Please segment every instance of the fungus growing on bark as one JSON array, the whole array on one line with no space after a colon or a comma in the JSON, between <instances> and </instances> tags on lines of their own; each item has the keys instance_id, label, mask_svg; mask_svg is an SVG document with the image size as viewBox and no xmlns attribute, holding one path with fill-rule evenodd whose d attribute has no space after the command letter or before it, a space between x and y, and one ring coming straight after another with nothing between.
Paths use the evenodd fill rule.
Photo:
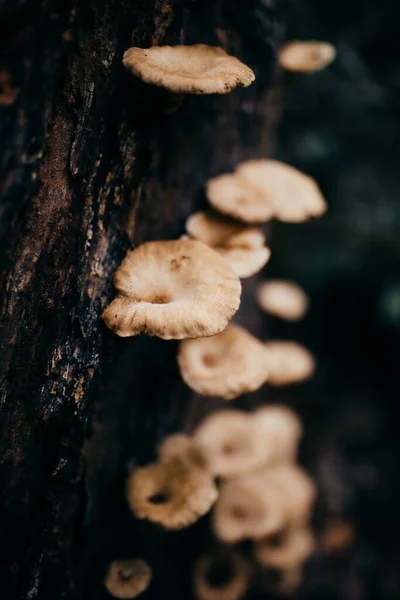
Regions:
<instances>
[{"instance_id":1,"label":"fungus growing on bark","mask_svg":"<svg viewBox=\"0 0 400 600\"><path fill-rule=\"evenodd\" d=\"M227 550L223 551L220 551L204 556L197 561L195 565L193 581L194 593L198 600L238 600L244 596L249 587L251 570L247 562L236 552Z\"/></svg>"},{"instance_id":2,"label":"fungus growing on bark","mask_svg":"<svg viewBox=\"0 0 400 600\"><path fill-rule=\"evenodd\" d=\"M303 73L311 73L322 70L334 61L336 57L336 50L334 46L328 42L312 41L290 41L281 48L278 54L278 59L280 66L286 70Z\"/></svg>"},{"instance_id":3,"label":"fungus growing on bark","mask_svg":"<svg viewBox=\"0 0 400 600\"><path fill-rule=\"evenodd\" d=\"M180 345L178 356L178 362L182 378L189 387L199 394L206 396L215 396L229 400L234 398L244 393L253 391L261 387L268 377L268 370L264 355L265 349L264 344L241 327L231 324L226 329L217 335L205 338L183 340Z\"/></svg>"},{"instance_id":4,"label":"fungus growing on bark","mask_svg":"<svg viewBox=\"0 0 400 600\"><path fill-rule=\"evenodd\" d=\"M268 381L270 385L277 386L283 386L291 384L303 382L311 378L315 371L316 366L315 359L309 351L298 343L291 341L285 341L273 340L265 343L266 360L269 371L269 376Z\"/></svg>"},{"instance_id":5,"label":"fungus growing on bark","mask_svg":"<svg viewBox=\"0 0 400 600\"><path fill-rule=\"evenodd\" d=\"M228 263L236 274L242 278L249 277L255 274L266 264L270 257L270 249L265 246L265 237L259 229L245 226L211 212L211 211L196 213L190 216L186 223L186 231L192 238L197 239L216 250Z\"/></svg>"},{"instance_id":6,"label":"fungus growing on bark","mask_svg":"<svg viewBox=\"0 0 400 600\"><path fill-rule=\"evenodd\" d=\"M111 563L107 572L104 584L109 593L115 597L122 599L128 599L135 598L147 589L151 580L152 572L150 568L144 560L140 559L126 559L122 560L117 560Z\"/></svg>"},{"instance_id":7,"label":"fungus growing on bark","mask_svg":"<svg viewBox=\"0 0 400 600\"><path fill-rule=\"evenodd\" d=\"M198 44L190 46L156 46L146 49L131 47L123 55L123 65L146 83L161 87L178 94L225 94L237 87L247 87L256 79L252 70L236 58L227 54L223 49L202 44Z\"/></svg>"},{"instance_id":8,"label":"fungus growing on bark","mask_svg":"<svg viewBox=\"0 0 400 600\"><path fill-rule=\"evenodd\" d=\"M254 423L257 436L261 436L268 451L267 458L264 464L272 465L284 461L288 462L296 460L297 447L303 431L301 422L297 415L290 409L282 405L270 405L256 410L253 414Z\"/></svg>"},{"instance_id":9,"label":"fungus growing on bark","mask_svg":"<svg viewBox=\"0 0 400 600\"><path fill-rule=\"evenodd\" d=\"M286 529L262 540L256 541L254 551L256 559L262 566L285 570L298 567L308 560L315 548L315 542L314 537L311 531L308 527L290 527Z\"/></svg>"},{"instance_id":10,"label":"fungus growing on bark","mask_svg":"<svg viewBox=\"0 0 400 600\"><path fill-rule=\"evenodd\" d=\"M296 321L304 317L308 309L309 303L309 299L301 287L293 282L281 280L270 280L260 284L257 290L257 298L260 308L269 314L288 321Z\"/></svg>"},{"instance_id":11,"label":"fungus growing on bark","mask_svg":"<svg viewBox=\"0 0 400 600\"><path fill-rule=\"evenodd\" d=\"M115 276L114 280L117 296L105 310L102 316L108 327L121 337L135 336L142 333L167 339L181 339L215 335L224 329L239 307L241 290L240 281L227 264L216 252L198 241L190 240L147 242L129 253L122 263Z\"/></svg>"},{"instance_id":12,"label":"fungus growing on bark","mask_svg":"<svg viewBox=\"0 0 400 600\"><path fill-rule=\"evenodd\" d=\"M206 469L198 467L192 462L174 454L161 458L157 463L135 469L128 478L127 487L127 495L128 503L135 516L139 519L145 519L158 524L169 530L181 529L190 525L207 512L215 501L218 495L217 490L211 475Z\"/></svg>"}]
</instances>

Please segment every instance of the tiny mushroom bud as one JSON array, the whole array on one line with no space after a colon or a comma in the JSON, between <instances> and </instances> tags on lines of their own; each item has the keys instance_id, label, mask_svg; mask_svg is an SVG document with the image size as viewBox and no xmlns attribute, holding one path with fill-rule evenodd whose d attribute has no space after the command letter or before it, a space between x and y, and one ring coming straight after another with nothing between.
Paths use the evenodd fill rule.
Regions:
<instances>
[{"instance_id":1,"label":"tiny mushroom bud","mask_svg":"<svg viewBox=\"0 0 400 600\"><path fill-rule=\"evenodd\" d=\"M216 252L197 240L176 240L145 243L129 253L116 273L114 281L118 295L104 311L103 318L109 328L122 337L133 336L143 333L167 339L180 339L215 335L224 329L239 307L241 290L240 281L227 264Z\"/></svg>"},{"instance_id":2,"label":"tiny mushroom bud","mask_svg":"<svg viewBox=\"0 0 400 600\"><path fill-rule=\"evenodd\" d=\"M191 461L172 453L167 456L161 456L159 462L135 469L128 478L127 489L127 495L128 503L135 516L139 519L146 519L162 526L166 529L173 530L181 529L188 526L209 511L218 494L217 490L211 475L206 469L197 466Z\"/></svg>"},{"instance_id":3,"label":"tiny mushroom bud","mask_svg":"<svg viewBox=\"0 0 400 600\"><path fill-rule=\"evenodd\" d=\"M266 360L269 371L269 376L268 381L271 386L283 386L295 383L303 382L311 378L315 371L316 365L315 360L311 353L305 348L296 342L272 340L265 343Z\"/></svg>"},{"instance_id":4,"label":"tiny mushroom bud","mask_svg":"<svg viewBox=\"0 0 400 600\"><path fill-rule=\"evenodd\" d=\"M152 573L150 568L144 560L140 559L127 559L123 560L117 560L110 564L105 580L105 586L110 594L117 598L124 599L130 599L138 596L148 588L151 578Z\"/></svg>"},{"instance_id":5,"label":"tiny mushroom bud","mask_svg":"<svg viewBox=\"0 0 400 600\"><path fill-rule=\"evenodd\" d=\"M199 600L238 600L245 595L249 587L251 571L247 562L236 552L227 550L221 551L204 556L197 561L195 565L193 585L195 597Z\"/></svg>"},{"instance_id":6,"label":"tiny mushroom bud","mask_svg":"<svg viewBox=\"0 0 400 600\"><path fill-rule=\"evenodd\" d=\"M257 294L258 303L262 310L274 316L290 321L296 321L304 317L308 309L309 301L307 296L301 287L293 282L281 280L272 280L264 282L258 287Z\"/></svg>"},{"instance_id":7,"label":"tiny mushroom bud","mask_svg":"<svg viewBox=\"0 0 400 600\"><path fill-rule=\"evenodd\" d=\"M336 57L336 50L334 46L328 42L312 41L290 41L281 48L278 55L278 60L281 67L290 71L305 73L311 73L322 70L334 61Z\"/></svg>"},{"instance_id":8,"label":"tiny mushroom bud","mask_svg":"<svg viewBox=\"0 0 400 600\"><path fill-rule=\"evenodd\" d=\"M135 75L147 83L164 88L174 93L181 94L225 94L237 87L247 87L256 79L252 70L234 57L227 54L223 49L202 44L188 46L155 46L148 49L144 49L133 47L124 52L123 65Z\"/></svg>"},{"instance_id":9,"label":"tiny mushroom bud","mask_svg":"<svg viewBox=\"0 0 400 600\"><path fill-rule=\"evenodd\" d=\"M254 423L257 436L262 436L265 444L269 451L268 458L265 462L266 465L275 464L280 461L293 461L296 459L297 447L303 431L301 422L297 415L290 409L282 405L272 405L258 408L253 414Z\"/></svg>"},{"instance_id":10,"label":"tiny mushroom bud","mask_svg":"<svg viewBox=\"0 0 400 600\"><path fill-rule=\"evenodd\" d=\"M191 237L199 240L216 250L228 263L236 274L241 278L249 277L260 271L270 258L271 250L264 245L265 237L259 229L245 226L209 211L192 214L186 223L186 230Z\"/></svg>"},{"instance_id":11,"label":"tiny mushroom bud","mask_svg":"<svg viewBox=\"0 0 400 600\"><path fill-rule=\"evenodd\" d=\"M255 556L257 560L261 565L278 569L289 569L298 567L308 560L315 547L315 541L312 533L308 527L290 527L273 535L255 543Z\"/></svg>"},{"instance_id":12,"label":"tiny mushroom bud","mask_svg":"<svg viewBox=\"0 0 400 600\"><path fill-rule=\"evenodd\" d=\"M237 397L242 394L256 390L264 384L268 377L268 370L264 354L265 350L264 344L240 326L230 324L225 330L215 336L199 339L183 340L180 345L178 356L178 362L182 378L189 387L199 394L206 396L215 396L229 400Z\"/></svg>"}]
</instances>

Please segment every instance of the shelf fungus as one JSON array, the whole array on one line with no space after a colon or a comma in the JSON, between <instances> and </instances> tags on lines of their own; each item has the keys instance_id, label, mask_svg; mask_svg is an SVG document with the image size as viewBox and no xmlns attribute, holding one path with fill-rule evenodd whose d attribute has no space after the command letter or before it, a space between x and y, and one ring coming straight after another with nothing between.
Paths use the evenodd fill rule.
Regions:
<instances>
[{"instance_id":1,"label":"shelf fungus","mask_svg":"<svg viewBox=\"0 0 400 600\"><path fill-rule=\"evenodd\" d=\"M235 398L244 393L255 391L263 385L268 378L268 372L267 363L264 356L265 348L264 344L241 327L231 324L225 330L215 336L199 339L188 339L181 342L178 355L178 362L182 378L189 387L199 394L206 396L215 396L228 400Z\"/></svg>"},{"instance_id":2,"label":"shelf fungus","mask_svg":"<svg viewBox=\"0 0 400 600\"><path fill-rule=\"evenodd\" d=\"M128 599L135 598L147 589L151 581L152 571L145 561L141 559L125 559L123 560L117 560L111 563L107 572L104 584L110 594L117 598L124 599Z\"/></svg>"},{"instance_id":3,"label":"shelf fungus","mask_svg":"<svg viewBox=\"0 0 400 600\"><path fill-rule=\"evenodd\" d=\"M222 48L209 46L202 44L197 44L190 46L155 46L148 49L133 47L128 49L123 55L123 65L137 77L149 84L164 88L176 94L226 94L238 87L247 87L256 79L252 70L236 58L227 54Z\"/></svg>"},{"instance_id":4,"label":"shelf fungus","mask_svg":"<svg viewBox=\"0 0 400 600\"><path fill-rule=\"evenodd\" d=\"M117 296L105 310L103 316L106 325L118 335L122 337L134 336L143 333L165 339L175 339L192 338L215 335L224 329L239 307L241 291L240 281L223 258L216 252L199 241L191 240L147 242L129 253L116 273L114 280Z\"/></svg>"},{"instance_id":5,"label":"shelf fungus","mask_svg":"<svg viewBox=\"0 0 400 600\"><path fill-rule=\"evenodd\" d=\"M315 539L309 527L291 527L284 530L262 540L256 542L254 550L255 557L258 563L263 566L286 570L298 567L304 564L309 558L313 552L315 547Z\"/></svg>"},{"instance_id":6,"label":"shelf fungus","mask_svg":"<svg viewBox=\"0 0 400 600\"><path fill-rule=\"evenodd\" d=\"M136 468L128 478L127 487L127 495L128 503L134 515L139 519L146 519L169 530L175 530L184 528L190 525L210 510L217 497L218 493L211 474L207 469L197 465L193 460L188 460L187 456L180 456L176 453L164 449L164 457L162 449L159 461L148 466Z\"/></svg>"},{"instance_id":7,"label":"shelf fungus","mask_svg":"<svg viewBox=\"0 0 400 600\"><path fill-rule=\"evenodd\" d=\"M186 230L190 237L201 241L215 250L226 260L236 274L241 278L249 277L260 271L269 260L271 253L270 249L265 246L265 237L259 229L246 226L212 212L208 211L196 213L190 216L186 223Z\"/></svg>"},{"instance_id":8,"label":"shelf fungus","mask_svg":"<svg viewBox=\"0 0 400 600\"><path fill-rule=\"evenodd\" d=\"M316 363L312 354L305 348L296 342L290 341L285 341L273 340L265 343L266 360L269 370L269 376L268 381L271 386L283 386L306 381L312 377L316 368Z\"/></svg>"},{"instance_id":9,"label":"shelf fungus","mask_svg":"<svg viewBox=\"0 0 400 600\"><path fill-rule=\"evenodd\" d=\"M260 284L257 290L257 300L260 308L270 315L292 322L302 319L308 310L309 300L302 288L294 282L282 280L271 280Z\"/></svg>"},{"instance_id":10,"label":"shelf fungus","mask_svg":"<svg viewBox=\"0 0 400 600\"><path fill-rule=\"evenodd\" d=\"M251 570L249 565L240 554L232 550L219 550L204 556L196 561L194 572L193 581L194 595L199 600L238 600L244 596L248 590L250 582Z\"/></svg>"},{"instance_id":11,"label":"shelf fungus","mask_svg":"<svg viewBox=\"0 0 400 600\"><path fill-rule=\"evenodd\" d=\"M314 41L290 41L283 45L278 54L278 60L281 67L289 71L304 73L311 73L322 70L332 63L336 57L336 50L334 46L328 42Z\"/></svg>"}]
</instances>

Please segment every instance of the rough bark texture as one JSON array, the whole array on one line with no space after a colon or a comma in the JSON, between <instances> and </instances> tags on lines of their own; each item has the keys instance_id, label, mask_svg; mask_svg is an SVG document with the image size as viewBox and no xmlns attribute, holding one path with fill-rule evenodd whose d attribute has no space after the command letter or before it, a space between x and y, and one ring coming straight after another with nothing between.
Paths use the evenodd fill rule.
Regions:
<instances>
[{"instance_id":1,"label":"rough bark texture","mask_svg":"<svg viewBox=\"0 0 400 600\"><path fill-rule=\"evenodd\" d=\"M158 573L149 595L172 598L185 595L187 582L178 576L183 566L171 557L183 556L184 536L168 536L133 524L123 501L123 480L129 465L150 459L158 439L184 421L189 396L178 376L175 361L176 344L149 339L120 340L107 331L99 316L112 294L112 276L126 250L146 240L175 238L181 234L186 216L203 204L202 183L209 176L233 167L240 159L266 154L278 112L270 91L275 72L274 52L283 35L285 1L101 0L89 2L5 0L0 7L0 83L1 205L0 236L1 343L0 374L2 416L0 436L2 515L1 544L2 562L1 595L6 599L106 598L101 586L106 563L119 555L137 553L150 557ZM140 83L124 71L120 58L127 47L200 42L221 45L255 69L258 82L247 90L239 90L225 97L188 97L176 113L167 114L169 96Z\"/></svg>"}]
</instances>

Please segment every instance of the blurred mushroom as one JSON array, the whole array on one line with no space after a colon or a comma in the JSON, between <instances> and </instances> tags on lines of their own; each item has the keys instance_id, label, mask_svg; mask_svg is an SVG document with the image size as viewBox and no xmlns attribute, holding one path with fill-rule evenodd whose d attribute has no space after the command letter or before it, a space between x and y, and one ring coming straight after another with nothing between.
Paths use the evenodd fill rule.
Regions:
<instances>
[{"instance_id":1,"label":"blurred mushroom","mask_svg":"<svg viewBox=\"0 0 400 600\"><path fill-rule=\"evenodd\" d=\"M301 422L297 415L290 409L282 405L269 405L257 409L253 414L254 423L257 436L262 436L265 446L268 450L268 454L264 464L273 465L281 461L293 461L296 459L297 447L303 431Z\"/></svg>"},{"instance_id":2,"label":"blurred mushroom","mask_svg":"<svg viewBox=\"0 0 400 600\"><path fill-rule=\"evenodd\" d=\"M133 74L147 83L164 88L174 93L183 94L225 94L237 87L247 87L256 79L252 70L234 57L227 54L222 48L209 46L202 44L188 46L156 46L146 49L133 47L124 52L123 63Z\"/></svg>"},{"instance_id":3,"label":"blurred mushroom","mask_svg":"<svg viewBox=\"0 0 400 600\"><path fill-rule=\"evenodd\" d=\"M257 290L257 298L260 308L269 314L289 321L296 321L304 317L308 309L309 303L309 299L301 287L293 282L281 280L270 280L260 284Z\"/></svg>"},{"instance_id":4,"label":"blurred mushroom","mask_svg":"<svg viewBox=\"0 0 400 600\"><path fill-rule=\"evenodd\" d=\"M350 521L338 518L327 524L321 538L321 544L323 549L327 552L332 554L341 553L347 550L354 542L356 535L356 531L354 526Z\"/></svg>"},{"instance_id":5,"label":"blurred mushroom","mask_svg":"<svg viewBox=\"0 0 400 600\"><path fill-rule=\"evenodd\" d=\"M238 600L243 597L249 588L250 574L250 568L247 562L236 552L227 550L223 551L220 551L204 556L197 561L195 565L193 585L194 589L194 594L198 600Z\"/></svg>"},{"instance_id":6,"label":"blurred mushroom","mask_svg":"<svg viewBox=\"0 0 400 600\"><path fill-rule=\"evenodd\" d=\"M254 551L256 559L262 566L285 570L298 567L308 560L315 547L314 536L308 527L290 527L280 532L256 542Z\"/></svg>"},{"instance_id":7,"label":"blurred mushroom","mask_svg":"<svg viewBox=\"0 0 400 600\"><path fill-rule=\"evenodd\" d=\"M303 570L301 567L289 568L291 569L280 570L278 579L272 587L275 593L285 596L291 596L301 586L303 579Z\"/></svg>"},{"instance_id":8,"label":"blurred mushroom","mask_svg":"<svg viewBox=\"0 0 400 600\"><path fill-rule=\"evenodd\" d=\"M239 307L241 290L240 282L227 263L215 252L200 242L192 240L148 242L129 252L117 272L114 280L117 296L104 311L103 318L109 328L122 337L133 336L143 333L167 339L193 338L217 334L224 329Z\"/></svg>"},{"instance_id":9,"label":"blurred mushroom","mask_svg":"<svg viewBox=\"0 0 400 600\"><path fill-rule=\"evenodd\" d=\"M105 580L105 586L109 593L115 597L122 599L128 599L135 598L148 588L152 575L152 571L145 561L141 559L127 559L123 560L117 560L111 563L107 572Z\"/></svg>"},{"instance_id":10,"label":"blurred mushroom","mask_svg":"<svg viewBox=\"0 0 400 600\"><path fill-rule=\"evenodd\" d=\"M193 438L185 434L178 433L166 437L159 448L159 456L161 460L172 458L179 458L183 461L187 462L188 465L193 465L198 468L205 469L210 469L211 459L211 453L206 447L201 445Z\"/></svg>"},{"instance_id":11,"label":"blurred mushroom","mask_svg":"<svg viewBox=\"0 0 400 600\"><path fill-rule=\"evenodd\" d=\"M178 362L182 378L189 387L199 394L206 396L215 396L229 400L245 393L253 391L261 387L268 378L268 373L264 344L244 329L236 325L230 324L225 330L215 336L199 339L189 339L181 342L178 355Z\"/></svg>"},{"instance_id":12,"label":"blurred mushroom","mask_svg":"<svg viewBox=\"0 0 400 600\"><path fill-rule=\"evenodd\" d=\"M315 359L309 351L298 343L291 341L286 341L272 340L265 343L266 360L269 371L268 381L271 386L283 386L295 383L303 382L311 378L315 371L316 367Z\"/></svg>"},{"instance_id":13,"label":"blurred mushroom","mask_svg":"<svg viewBox=\"0 0 400 600\"><path fill-rule=\"evenodd\" d=\"M263 234L259 229L248 227L227 219L211 212L211 211L196 213L190 216L186 223L186 230L191 237L199 240L216 250L228 263L236 274L241 278L249 277L260 271L270 258L271 250L264 245L265 239Z\"/></svg>"},{"instance_id":14,"label":"blurred mushroom","mask_svg":"<svg viewBox=\"0 0 400 600\"><path fill-rule=\"evenodd\" d=\"M336 50L334 46L328 42L312 41L290 41L281 48L278 54L278 60L281 67L287 70L303 73L311 73L322 70L334 61L336 57Z\"/></svg>"},{"instance_id":15,"label":"blurred mushroom","mask_svg":"<svg viewBox=\"0 0 400 600\"><path fill-rule=\"evenodd\" d=\"M190 525L207 512L215 501L218 493L211 475L206 469L198 467L193 463L174 454L160 459L157 463L135 469L128 478L127 487L127 495L128 503L134 515L139 519L145 519L158 524L169 530L181 529Z\"/></svg>"}]
</instances>

